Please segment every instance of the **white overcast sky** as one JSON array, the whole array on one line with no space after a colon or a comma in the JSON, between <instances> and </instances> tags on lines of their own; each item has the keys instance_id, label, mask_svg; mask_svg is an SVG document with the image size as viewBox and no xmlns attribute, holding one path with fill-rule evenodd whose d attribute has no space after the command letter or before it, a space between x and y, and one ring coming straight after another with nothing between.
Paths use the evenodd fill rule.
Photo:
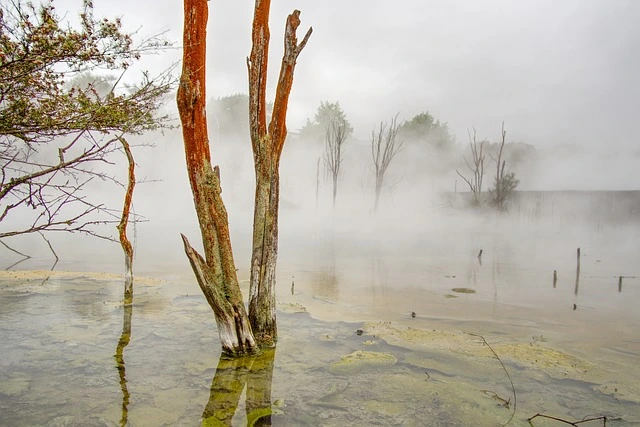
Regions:
<instances>
[{"instance_id":1,"label":"white overcast sky","mask_svg":"<svg viewBox=\"0 0 640 427\"><path fill-rule=\"evenodd\" d=\"M640 156L638 116L640 106L640 0L430 0L335 0L313 1L272 0L271 15L271 89L276 79L282 52L282 34L286 15L296 8L301 10L302 23L298 33L300 39L310 25L315 31L298 61L290 104L289 129L296 130L314 113L321 100L339 101L355 128L356 136L366 139L374 125L398 112L405 120L425 110L447 123L462 142L466 141L466 129L476 126L479 136L497 140L504 119L510 140L527 142L542 148L564 145L578 145L590 150L613 150ZM211 0L208 33L208 96L222 96L247 91L246 57L249 53L253 1L244 0ZM97 16L120 16L128 30L140 27L141 36L168 30L168 37L181 43L183 2L163 0L94 0ZM58 11L72 16L80 8L81 0L55 0ZM163 67L180 58L179 50L152 58L151 67Z\"/></svg>"}]
</instances>

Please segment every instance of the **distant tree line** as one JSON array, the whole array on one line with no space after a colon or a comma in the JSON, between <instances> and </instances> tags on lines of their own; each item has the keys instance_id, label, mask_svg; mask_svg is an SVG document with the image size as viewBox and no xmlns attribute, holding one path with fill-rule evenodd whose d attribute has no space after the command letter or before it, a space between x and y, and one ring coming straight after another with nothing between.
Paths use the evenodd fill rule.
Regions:
<instances>
[{"instance_id":1,"label":"distant tree line","mask_svg":"<svg viewBox=\"0 0 640 427\"><path fill-rule=\"evenodd\" d=\"M448 123L437 118L426 110L403 122L397 115L387 122L383 121L373 126L369 143L371 154L368 162L373 182L373 209L377 211L385 186L385 176L393 167L393 161L403 150L417 165L418 173L430 176L458 176L469 190L471 194L470 204L475 207L487 204L499 210L506 210L508 200L519 184L516 174L511 168L525 157L531 155L532 147L525 144L506 143L506 131L497 142L491 142L487 139L479 139L475 130L469 131L469 142L467 146L459 142L449 129ZM316 194L318 198L320 182L320 172L330 182L332 206L337 204L341 176L353 167L344 163L345 153L354 137L354 128L338 101L321 101L312 118L307 118L305 124L292 136L295 140L312 143L312 147L322 148L322 152L309 160L316 164L317 173ZM249 96L239 93L211 99L208 105L208 120L214 134L224 141L241 143L249 136L249 121L246 112L249 107ZM273 107L271 103L266 108L269 117ZM488 176L490 169L496 171ZM489 185L484 180L486 174Z\"/></svg>"}]
</instances>

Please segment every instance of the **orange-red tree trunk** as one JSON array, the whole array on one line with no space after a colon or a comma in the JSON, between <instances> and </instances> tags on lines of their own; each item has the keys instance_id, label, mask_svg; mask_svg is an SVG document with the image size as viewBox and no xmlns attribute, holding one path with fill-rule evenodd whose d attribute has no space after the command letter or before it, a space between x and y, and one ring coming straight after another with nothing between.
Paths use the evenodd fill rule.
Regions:
<instances>
[{"instance_id":1,"label":"orange-red tree trunk","mask_svg":"<svg viewBox=\"0 0 640 427\"><path fill-rule=\"evenodd\" d=\"M238 355L255 351L257 347L240 292L230 240L227 214L221 195L220 175L218 167L212 169L206 118L205 66L206 62L206 28L208 16L208 0L184 0L185 14L183 50L183 65L177 100L182 127L187 168L203 242L205 259L192 248L186 237L182 235L185 250L200 286L215 315L223 351L231 355Z\"/></svg>"},{"instance_id":2,"label":"orange-red tree trunk","mask_svg":"<svg viewBox=\"0 0 640 427\"><path fill-rule=\"evenodd\" d=\"M117 227L119 234L119 240L125 256L125 276L124 299L124 305L130 305L133 301L133 255L134 257L133 247L127 235L127 229L134 188L135 188L135 162L128 141L123 137L119 137L122 146L128 161L128 171L127 184L123 208L120 221Z\"/></svg>"},{"instance_id":3,"label":"orange-red tree trunk","mask_svg":"<svg viewBox=\"0 0 640 427\"><path fill-rule=\"evenodd\" d=\"M269 41L270 35L268 22L270 7L270 0L256 0L252 33L252 52L247 61L249 76L249 103L250 129L256 180L249 304L249 317L256 338L260 346L271 346L275 344L277 333L275 302L275 273L278 243L279 163L287 132L286 125L286 115L289 95L291 90L296 61L312 32L311 27L298 45L296 31L300 24L299 11L295 10L287 18L285 30L284 50L271 121L267 129L266 109L266 87Z\"/></svg>"}]
</instances>

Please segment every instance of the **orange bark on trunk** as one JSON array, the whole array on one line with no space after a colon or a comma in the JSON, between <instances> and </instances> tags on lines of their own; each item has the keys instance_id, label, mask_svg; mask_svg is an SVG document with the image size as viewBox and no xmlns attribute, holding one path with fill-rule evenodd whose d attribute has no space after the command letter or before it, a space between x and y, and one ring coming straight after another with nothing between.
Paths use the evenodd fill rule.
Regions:
<instances>
[{"instance_id":1,"label":"orange bark on trunk","mask_svg":"<svg viewBox=\"0 0 640 427\"><path fill-rule=\"evenodd\" d=\"M119 238L125 257L125 276L124 299L124 305L130 305L133 301L133 247L127 235L127 229L134 188L135 188L135 162L128 141L123 137L119 138L128 161L128 174L127 185L121 219L117 227L119 234Z\"/></svg>"},{"instance_id":2,"label":"orange bark on trunk","mask_svg":"<svg viewBox=\"0 0 640 427\"><path fill-rule=\"evenodd\" d=\"M218 167L212 168L206 117L206 28L208 17L208 0L184 0L185 15L183 51L183 65L177 99L184 141L186 163L204 248L204 259L190 244L186 237L182 235L184 247L200 287L214 312L223 350L226 354L235 355L254 352L257 348L239 287L229 234L227 211L221 197L220 173Z\"/></svg>"}]
</instances>

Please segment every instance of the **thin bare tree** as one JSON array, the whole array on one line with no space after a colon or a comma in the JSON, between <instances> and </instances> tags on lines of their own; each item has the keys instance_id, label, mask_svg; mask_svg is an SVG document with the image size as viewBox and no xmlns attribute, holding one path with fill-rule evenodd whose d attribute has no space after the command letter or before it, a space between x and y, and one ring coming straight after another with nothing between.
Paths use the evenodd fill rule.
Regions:
<instances>
[{"instance_id":1,"label":"thin bare tree","mask_svg":"<svg viewBox=\"0 0 640 427\"><path fill-rule=\"evenodd\" d=\"M124 305L130 305L133 301L133 265L134 253L133 246L127 235L127 229L129 222L130 212L132 204L134 188L136 183L135 170L135 161L128 141L124 137L120 137L120 142L127 158L128 164L128 170L126 190L121 214L120 221L116 227L119 234L119 240L125 256L125 274L124 297Z\"/></svg>"},{"instance_id":2,"label":"thin bare tree","mask_svg":"<svg viewBox=\"0 0 640 427\"><path fill-rule=\"evenodd\" d=\"M296 32L300 24L300 10L295 10L287 17L284 36L284 50L270 123L267 128L267 116L266 87L269 43L270 35L269 26L270 0L256 0L254 12L251 55L247 60L249 80L249 122L256 180L249 296L249 319L259 345L263 347L274 346L277 339L275 292L276 279L275 274L278 246L279 164L287 133L286 118L289 97L292 86L296 61L312 33L312 28L309 29L300 43L298 43Z\"/></svg>"},{"instance_id":3,"label":"thin bare tree","mask_svg":"<svg viewBox=\"0 0 640 427\"><path fill-rule=\"evenodd\" d=\"M504 127L504 122L502 122L502 126L501 135L502 139L496 156L489 155L496 164L496 173L494 181L494 187L489 190L492 197L492 201L498 210L505 210L505 202L509 196L513 193L519 184L519 180L515 179L515 172L510 172L505 174L506 161L502 159L506 138L506 131Z\"/></svg>"},{"instance_id":4,"label":"thin bare tree","mask_svg":"<svg viewBox=\"0 0 640 427\"><path fill-rule=\"evenodd\" d=\"M477 140L476 128L473 128L473 137L470 132L468 133L469 139L469 144L472 156L472 161L471 163L463 156L464 161L471 173L471 177L467 178L456 169L457 174L467 183L473 195L473 203L476 205L480 205L481 199L483 179L485 172L485 155L483 150L486 138L479 142Z\"/></svg>"},{"instance_id":5,"label":"thin bare tree","mask_svg":"<svg viewBox=\"0 0 640 427\"><path fill-rule=\"evenodd\" d=\"M343 148L348 132L348 126L344 119L334 117L326 127L325 132L325 147L324 158L325 168L332 180L332 198L333 206L335 207L339 179L343 158Z\"/></svg>"},{"instance_id":6,"label":"thin bare tree","mask_svg":"<svg viewBox=\"0 0 640 427\"><path fill-rule=\"evenodd\" d=\"M223 352L229 355L239 355L253 352L258 349L243 301L238 281L230 239L227 212L221 196L221 188L219 167L212 167L206 116L206 29L208 17L208 0L184 0L183 64L182 72L177 97L177 101L182 127L187 169L200 229L205 259L192 247L186 237L182 235L185 251L200 287L214 312Z\"/></svg>"},{"instance_id":7,"label":"thin bare tree","mask_svg":"<svg viewBox=\"0 0 640 427\"><path fill-rule=\"evenodd\" d=\"M372 159L374 164L375 180L375 196L374 211L378 210L380 196L384 182L384 178L389 166L394 158L403 147L403 141L397 141L397 135L400 127L397 123L398 114L391 119L390 124L381 122L378 131L374 128L372 132L371 143L371 147Z\"/></svg>"}]
</instances>

